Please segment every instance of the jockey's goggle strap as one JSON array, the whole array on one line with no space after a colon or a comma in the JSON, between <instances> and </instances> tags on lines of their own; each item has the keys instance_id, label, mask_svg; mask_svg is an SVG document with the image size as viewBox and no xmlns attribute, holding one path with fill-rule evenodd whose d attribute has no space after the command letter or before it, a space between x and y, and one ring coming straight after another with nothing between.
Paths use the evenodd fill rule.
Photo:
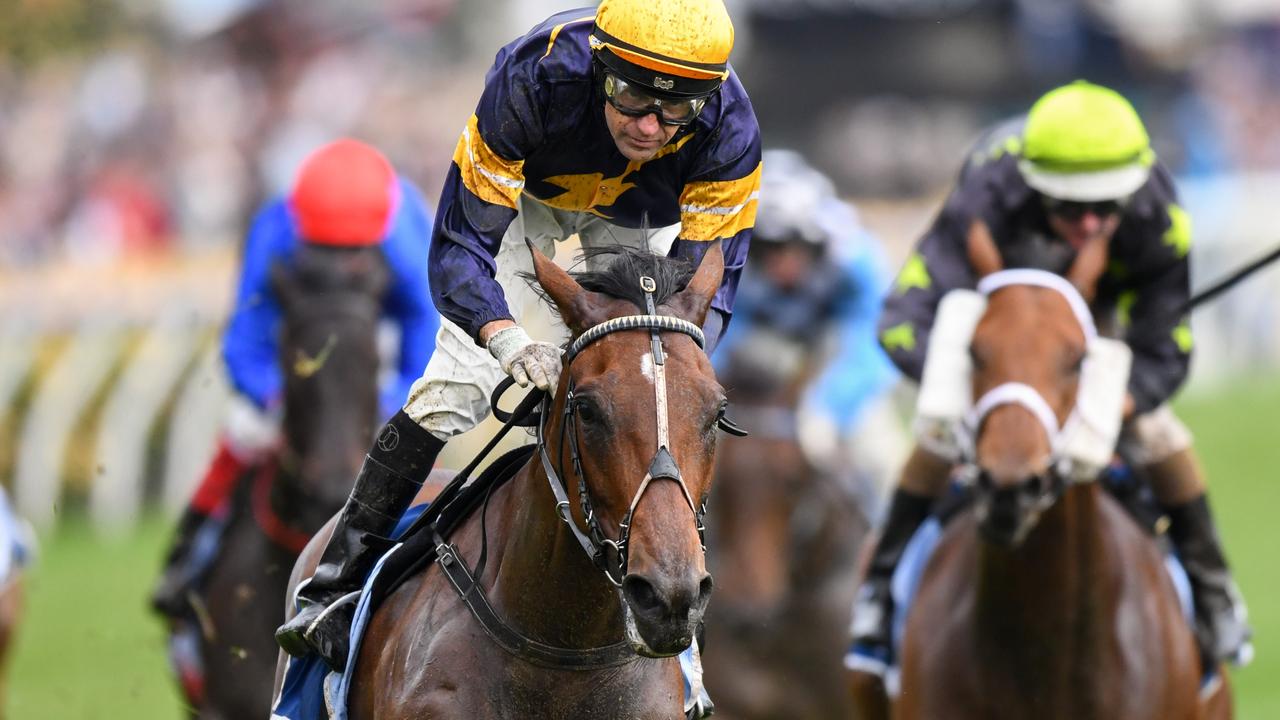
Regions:
<instances>
[{"instance_id":1,"label":"jockey's goggle strap","mask_svg":"<svg viewBox=\"0 0 1280 720\"><path fill-rule=\"evenodd\" d=\"M690 124L702 110L706 101L706 97L674 99L659 98L645 92L643 88L630 83L613 73L605 71L603 85L605 97L615 110L629 117L643 117L650 114L655 114L661 123L667 125L682 126Z\"/></svg>"}]
</instances>

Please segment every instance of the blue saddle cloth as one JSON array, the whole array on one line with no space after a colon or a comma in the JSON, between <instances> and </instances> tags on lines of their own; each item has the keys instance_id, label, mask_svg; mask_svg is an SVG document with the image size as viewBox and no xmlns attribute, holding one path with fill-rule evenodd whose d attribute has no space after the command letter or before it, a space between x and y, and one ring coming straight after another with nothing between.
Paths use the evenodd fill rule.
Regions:
<instances>
[{"instance_id":1,"label":"blue saddle cloth","mask_svg":"<svg viewBox=\"0 0 1280 720\"><path fill-rule=\"evenodd\" d=\"M302 658L288 658L281 691L273 705L271 720L348 720L347 699L351 682L351 672L355 665L363 635L371 616L370 590L387 560L401 545L395 545L386 552L375 565L366 581L361 598L356 608L351 630L347 669L343 674L334 672L315 654ZM686 713L693 718L705 717L713 706L701 682L701 665L695 645L679 656L684 683ZM392 533L392 539L399 539L426 508L425 504L410 508L401 519Z\"/></svg>"},{"instance_id":2,"label":"blue saddle cloth","mask_svg":"<svg viewBox=\"0 0 1280 720\"><path fill-rule=\"evenodd\" d=\"M846 667L882 673L886 689L890 697L896 697L900 689L898 660L910 608L918 592L925 568L943 535L943 527L937 518L929 518L917 531L908 544L893 577L891 586L894 605L892 628L893 647L890 661L869 654L860 646L851 647L845 659ZM1174 554L1165 554L1165 566L1174 584L1185 617L1189 624L1194 622L1190 581L1184 568Z\"/></svg>"},{"instance_id":3,"label":"blue saddle cloth","mask_svg":"<svg viewBox=\"0 0 1280 720\"><path fill-rule=\"evenodd\" d=\"M344 720L348 717L346 703L351 679L350 672L355 664L364 630L371 614L368 605L368 590L380 572L385 561L400 545L395 545L384 554L375 565L365 583L365 590L356 608L350 635L350 645L346 672L340 674L332 671L318 656L312 655L302 658L288 658L280 694L273 705L271 720ZM424 504L409 508L399 521L392 534L392 539L398 539L428 506Z\"/></svg>"}]
</instances>

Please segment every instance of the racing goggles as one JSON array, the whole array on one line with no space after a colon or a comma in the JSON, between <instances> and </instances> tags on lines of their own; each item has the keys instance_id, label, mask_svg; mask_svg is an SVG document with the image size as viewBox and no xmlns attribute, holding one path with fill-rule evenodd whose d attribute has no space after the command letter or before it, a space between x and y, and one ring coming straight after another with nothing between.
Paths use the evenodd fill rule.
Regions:
<instances>
[{"instance_id":1,"label":"racing goggles","mask_svg":"<svg viewBox=\"0 0 1280 720\"><path fill-rule=\"evenodd\" d=\"M646 92L640 87L629 83L611 72L605 72L604 77L604 93L609 103L620 113L627 116L639 118L654 113L662 124L678 126L688 125L698 116L706 102L706 97L679 99L666 99L656 97Z\"/></svg>"},{"instance_id":2,"label":"racing goggles","mask_svg":"<svg viewBox=\"0 0 1280 720\"><path fill-rule=\"evenodd\" d=\"M1101 218L1107 218L1122 213L1126 207L1127 199L1096 201L1066 201L1043 196L1043 202L1046 212L1069 221L1076 221L1091 213Z\"/></svg>"}]
</instances>

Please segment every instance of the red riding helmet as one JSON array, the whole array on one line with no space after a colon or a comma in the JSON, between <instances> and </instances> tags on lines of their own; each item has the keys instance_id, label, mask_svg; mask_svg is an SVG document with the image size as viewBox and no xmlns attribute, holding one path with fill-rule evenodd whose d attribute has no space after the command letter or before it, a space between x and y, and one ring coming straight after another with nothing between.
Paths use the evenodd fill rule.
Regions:
<instances>
[{"instance_id":1,"label":"red riding helmet","mask_svg":"<svg viewBox=\"0 0 1280 720\"><path fill-rule=\"evenodd\" d=\"M377 244L386 236L398 199L399 190L395 170L386 157L370 145L351 139L344 138L325 145L309 155L302 165L287 199L300 236L305 241L319 244L339 246L357 246Z\"/></svg>"}]
</instances>

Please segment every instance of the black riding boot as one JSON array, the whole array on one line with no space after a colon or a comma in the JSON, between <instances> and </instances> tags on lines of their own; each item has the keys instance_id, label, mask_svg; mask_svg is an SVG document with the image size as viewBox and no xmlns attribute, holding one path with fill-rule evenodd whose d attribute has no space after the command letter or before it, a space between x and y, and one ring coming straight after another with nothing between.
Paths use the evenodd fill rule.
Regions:
<instances>
[{"instance_id":1,"label":"black riding boot","mask_svg":"<svg viewBox=\"0 0 1280 720\"><path fill-rule=\"evenodd\" d=\"M1224 661L1239 665L1247 664L1252 659L1251 630L1248 624L1245 605L1228 568L1205 494L1180 505L1163 508L1170 519L1169 536L1190 579L1195 613L1195 635L1206 670Z\"/></svg>"},{"instance_id":2,"label":"black riding boot","mask_svg":"<svg viewBox=\"0 0 1280 720\"><path fill-rule=\"evenodd\" d=\"M188 506L180 517L175 532L173 543L167 555L161 577L151 595L150 604L154 611L168 618L178 618L183 616L189 611L188 594L194 582L189 559L198 532L208 519L206 515Z\"/></svg>"},{"instance_id":3,"label":"black riding boot","mask_svg":"<svg viewBox=\"0 0 1280 720\"><path fill-rule=\"evenodd\" d=\"M890 588L892 577L910 539L928 516L934 500L897 488L890 503L887 520L873 550L865 577L856 597L853 613L852 630L855 654L888 665L891 660L891 640L893 605Z\"/></svg>"},{"instance_id":4,"label":"black riding boot","mask_svg":"<svg viewBox=\"0 0 1280 720\"><path fill-rule=\"evenodd\" d=\"M342 671L346 665L351 620L360 591L368 574L379 557L379 551L364 542L365 536L388 537L420 488L445 443L437 439L400 411L384 425L366 458L313 576L298 587L299 612L276 631L277 643L288 653L299 658L315 651L334 671Z\"/></svg>"}]
</instances>

